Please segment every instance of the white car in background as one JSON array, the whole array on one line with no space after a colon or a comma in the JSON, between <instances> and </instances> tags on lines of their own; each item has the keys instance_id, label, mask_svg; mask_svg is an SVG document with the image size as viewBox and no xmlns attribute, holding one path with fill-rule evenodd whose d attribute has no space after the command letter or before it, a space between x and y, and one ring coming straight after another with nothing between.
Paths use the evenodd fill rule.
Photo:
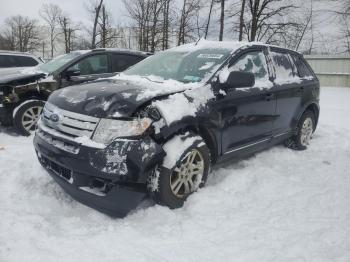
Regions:
<instances>
[{"instance_id":1,"label":"white car in background","mask_svg":"<svg viewBox=\"0 0 350 262\"><path fill-rule=\"evenodd\" d=\"M14 51L6 51L0 50L0 69L18 67L33 67L38 65L44 62L41 58L38 58L33 55L29 53L18 52Z\"/></svg>"}]
</instances>

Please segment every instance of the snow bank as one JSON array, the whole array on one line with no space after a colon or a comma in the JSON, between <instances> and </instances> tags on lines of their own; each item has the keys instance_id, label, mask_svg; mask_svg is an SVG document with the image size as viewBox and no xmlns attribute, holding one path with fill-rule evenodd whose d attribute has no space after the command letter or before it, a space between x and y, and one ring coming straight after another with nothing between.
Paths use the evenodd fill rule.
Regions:
<instances>
[{"instance_id":1,"label":"snow bank","mask_svg":"<svg viewBox=\"0 0 350 262\"><path fill-rule=\"evenodd\" d=\"M248 159L217 168L210 175L207 186L189 198L183 208L175 210L156 205L149 201L144 202L139 208L124 219L112 219L73 200L54 182L40 166L36 158L32 143L32 137L18 137L9 129L0 128L0 156L0 261L9 262L25 261L38 262L65 261L69 262L122 261L257 261L268 262L313 261L322 262L350 260L350 161L350 103L350 89L332 88L322 88L321 117L318 129L307 151L297 152L279 146L255 155Z\"/></svg>"}]
</instances>

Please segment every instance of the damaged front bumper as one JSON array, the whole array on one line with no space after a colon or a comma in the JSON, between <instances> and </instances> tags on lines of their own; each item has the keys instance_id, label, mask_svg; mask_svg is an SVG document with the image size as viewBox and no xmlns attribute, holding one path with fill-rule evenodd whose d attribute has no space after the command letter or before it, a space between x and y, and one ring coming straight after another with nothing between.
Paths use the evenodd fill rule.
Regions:
<instances>
[{"instance_id":1,"label":"damaged front bumper","mask_svg":"<svg viewBox=\"0 0 350 262\"><path fill-rule=\"evenodd\" d=\"M165 154L161 146L148 137L139 140L117 139L104 149L95 148L86 146L37 130L34 140L34 144L37 154L39 160L42 165L62 188L76 200L86 205L112 216L119 217L124 217L130 210L134 209L147 194L147 189L146 185L148 177Z\"/></svg>"}]
</instances>

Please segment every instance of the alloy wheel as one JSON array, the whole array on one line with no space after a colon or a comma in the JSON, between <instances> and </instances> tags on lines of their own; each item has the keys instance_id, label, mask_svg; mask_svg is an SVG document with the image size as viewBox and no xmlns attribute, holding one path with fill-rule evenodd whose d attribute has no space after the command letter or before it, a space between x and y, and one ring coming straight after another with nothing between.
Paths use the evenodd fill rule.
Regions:
<instances>
[{"instance_id":1,"label":"alloy wheel","mask_svg":"<svg viewBox=\"0 0 350 262\"><path fill-rule=\"evenodd\" d=\"M300 142L303 146L305 146L309 145L310 141L312 137L313 131L313 121L310 117L306 117L304 121L301 129Z\"/></svg>"},{"instance_id":2,"label":"alloy wheel","mask_svg":"<svg viewBox=\"0 0 350 262\"><path fill-rule=\"evenodd\" d=\"M42 112L43 108L42 106L34 106L29 108L23 113L22 120L22 124L25 130L29 132L34 130L36 124L39 119Z\"/></svg>"},{"instance_id":3,"label":"alloy wheel","mask_svg":"<svg viewBox=\"0 0 350 262\"><path fill-rule=\"evenodd\" d=\"M197 190L202 180L204 172L204 160L202 154L196 149L194 149L187 154L187 155L181 162L173 171L170 178L170 186L173 194L179 198L182 198Z\"/></svg>"}]
</instances>

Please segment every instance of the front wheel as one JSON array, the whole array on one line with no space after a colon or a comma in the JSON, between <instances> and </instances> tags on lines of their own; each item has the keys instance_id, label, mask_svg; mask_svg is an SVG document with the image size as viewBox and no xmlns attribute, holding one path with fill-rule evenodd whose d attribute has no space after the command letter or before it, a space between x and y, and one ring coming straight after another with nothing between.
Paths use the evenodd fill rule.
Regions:
<instances>
[{"instance_id":1,"label":"front wheel","mask_svg":"<svg viewBox=\"0 0 350 262\"><path fill-rule=\"evenodd\" d=\"M13 123L16 130L18 132L23 135L28 136L32 133L31 132L35 130L35 128L36 124L39 119L45 104L44 101L38 100L28 100L19 105L15 110L13 118Z\"/></svg>"},{"instance_id":2,"label":"front wheel","mask_svg":"<svg viewBox=\"0 0 350 262\"><path fill-rule=\"evenodd\" d=\"M306 150L309 145L313 135L315 128L315 116L313 112L308 110L304 112L304 113L300 119L298 125L297 130L297 134L287 140L286 139L285 145L290 148L296 150Z\"/></svg>"},{"instance_id":3,"label":"front wheel","mask_svg":"<svg viewBox=\"0 0 350 262\"><path fill-rule=\"evenodd\" d=\"M152 187L151 188L151 193L153 197L158 204L165 205L171 208L178 208L182 206L186 200L188 196L196 191L205 184L210 168L210 154L208 148L200 136L177 136L165 144L164 148L167 154L163 162L163 164L152 177L151 182Z\"/></svg>"}]
</instances>

